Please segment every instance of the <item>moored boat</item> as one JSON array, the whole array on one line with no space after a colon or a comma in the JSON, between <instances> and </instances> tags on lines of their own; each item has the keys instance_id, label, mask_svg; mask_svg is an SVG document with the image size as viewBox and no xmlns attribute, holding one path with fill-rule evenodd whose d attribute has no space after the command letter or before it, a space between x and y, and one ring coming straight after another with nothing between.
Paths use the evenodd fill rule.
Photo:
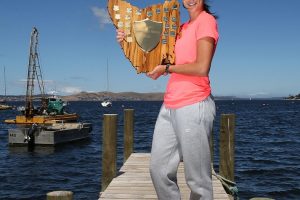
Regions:
<instances>
[{"instance_id":1,"label":"moored boat","mask_svg":"<svg viewBox=\"0 0 300 200\"><path fill-rule=\"evenodd\" d=\"M9 110L13 109L13 106L11 106L7 104L6 103L6 78L5 73L6 75L5 69L5 65L3 68L4 72L3 70L4 74L3 72L4 78L4 95L5 95L3 100L0 101L0 110Z\"/></svg>"},{"instance_id":2,"label":"moored boat","mask_svg":"<svg viewBox=\"0 0 300 200\"><path fill-rule=\"evenodd\" d=\"M9 145L28 145L28 147L33 147L36 145L55 145L61 143L69 142L82 139L87 138L92 129L92 124L79 122L78 121L79 116L75 113L70 114L64 111L65 105L61 98L54 96L48 97L45 95L44 84L38 58L37 48L38 40L38 30L34 27L31 34L28 71L26 97L24 107L20 108L21 114L16 116L15 119L8 119L4 122L10 124L15 124L16 128L8 130ZM34 95L34 85L35 81L38 83L40 91L41 97L39 98L40 102L40 106L36 108L32 101L37 98Z\"/></svg>"},{"instance_id":3,"label":"moored boat","mask_svg":"<svg viewBox=\"0 0 300 200\"><path fill-rule=\"evenodd\" d=\"M9 105L4 104L0 104L0 110L9 110L13 109L13 107Z\"/></svg>"},{"instance_id":4,"label":"moored boat","mask_svg":"<svg viewBox=\"0 0 300 200\"><path fill-rule=\"evenodd\" d=\"M57 121L53 124L41 126L43 125L36 125L34 124L30 126L23 126L16 129L8 129L8 140L10 146L19 146L28 145L32 143L35 145L55 145L75 141L84 139L88 138L92 129L92 124L88 123L74 122L70 123L62 121Z\"/></svg>"},{"instance_id":5,"label":"moored boat","mask_svg":"<svg viewBox=\"0 0 300 200\"><path fill-rule=\"evenodd\" d=\"M102 107L111 107L112 106L112 102L109 100L103 100L105 101L101 102Z\"/></svg>"}]
</instances>

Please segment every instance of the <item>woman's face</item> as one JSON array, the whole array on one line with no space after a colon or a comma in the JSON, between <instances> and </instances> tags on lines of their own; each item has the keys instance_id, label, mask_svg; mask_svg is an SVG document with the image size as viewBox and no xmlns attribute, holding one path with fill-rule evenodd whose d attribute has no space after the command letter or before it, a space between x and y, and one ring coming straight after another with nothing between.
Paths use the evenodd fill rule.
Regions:
<instances>
[{"instance_id":1,"label":"woman's face","mask_svg":"<svg viewBox=\"0 0 300 200\"><path fill-rule=\"evenodd\" d=\"M192 11L193 10L197 10L203 7L203 0L183 0L183 4L185 8Z\"/></svg>"}]
</instances>

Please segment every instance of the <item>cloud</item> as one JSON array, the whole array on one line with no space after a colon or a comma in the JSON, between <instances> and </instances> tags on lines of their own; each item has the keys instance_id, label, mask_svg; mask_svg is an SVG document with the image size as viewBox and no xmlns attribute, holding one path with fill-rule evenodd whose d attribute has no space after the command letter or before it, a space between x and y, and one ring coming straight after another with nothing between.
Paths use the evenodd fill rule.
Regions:
<instances>
[{"instance_id":1,"label":"cloud","mask_svg":"<svg viewBox=\"0 0 300 200\"><path fill-rule=\"evenodd\" d=\"M43 80L44 83L53 83L56 81L52 80ZM21 79L17 82L23 82L21 83L27 82L27 79ZM39 83L38 82L37 80L34 80L34 83L35 85Z\"/></svg>"},{"instance_id":2,"label":"cloud","mask_svg":"<svg viewBox=\"0 0 300 200\"><path fill-rule=\"evenodd\" d=\"M258 92L256 93L248 94L248 96L255 97L263 97L270 96L270 93L264 92Z\"/></svg>"},{"instance_id":3,"label":"cloud","mask_svg":"<svg viewBox=\"0 0 300 200\"><path fill-rule=\"evenodd\" d=\"M106 9L102 8L99 8L94 6L94 7L91 8L92 11L94 15L98 18L101 29L102 28L107 24L111 24L111 21L108 13Z\"/></svg>"},{"instance_id":4,"label":"cloud","mask_svg":"<svg viewBox=\"0 0 300 200\"><path fill-rule=\"evenodd\" d=\"M87 80L87 78L86 77L76 76L71 76L70 79L75 80Z\"/></svg>"},{"instance_id":5,"label":"cloud","mask_svg":"<svg viewBox=\"0 0 300 200\"><path fill-rule=\"evenodd\" d=\"M61 92L68 94L73 94L80 93L82 91L79 87L65 86L67 87L63 87L59 89Z\"/></svg>"},{"instance_id":6,"label":"cloud","mask_svg":"<svg viewBox=\"0 0 300 200\"><path fill-rule=\"evenodd\" d=\"M78 87L74 86L66 86L66 84L65 83L61 83L53 80L44 80L45 93L49 94L54 93L61 95L68 94L74 94L82 92L82 89ZM26 83L27 81L26 79L22 79L17 82L18 84L26 87ZM37 80L34 80L35 92L35 93L39 90Z\"/></svg>"}]
</instances>

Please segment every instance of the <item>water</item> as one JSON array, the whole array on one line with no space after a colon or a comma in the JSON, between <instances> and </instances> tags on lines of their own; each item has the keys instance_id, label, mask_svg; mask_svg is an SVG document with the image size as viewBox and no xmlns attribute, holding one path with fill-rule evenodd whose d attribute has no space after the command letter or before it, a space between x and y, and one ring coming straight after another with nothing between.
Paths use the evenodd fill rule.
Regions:
<instances>
[{"instance_id":1,"label":"water","mask_svg":"<svg viewBox=\"0 0 300 200\"><path fill-rule=\"evenodd\" d=\"M69 112L76 112L81 115L81 120L93 123L93 130L89 140L58 146L54 148L44 147L37 147L34 152L27 152L27 148L15 147L11 148L7 144L7 129L14 126L2 123L3 119L12 118L19 113L15 111L0 111L0 199L10 200L15 199L46 199L46 192L58 190L69 190L74 192L74 199L90 200L97 199L101 188L102 122L104 112L118 114L118 158L117 167L121 167L123 160L122 152L123 118L123 111L126 107L135 109L135 152L149 152L151 148L152 133L161 102L113 102L113 108L100 108L100 102L71 102L69 106ZM215 154L214 167L218 172L218 138L221 113L236 113L235 143L236 147L235 154L235 176L239 191L239 199L249 199L253 197L262 196L282 200L300 200L300 159L299 155L300 149L300 101L254 100L256 101L216 101L217 107L217 118L214 128L215 140ZM20 102L15 105L22 105Z\"/></svg>"}]
</instances>

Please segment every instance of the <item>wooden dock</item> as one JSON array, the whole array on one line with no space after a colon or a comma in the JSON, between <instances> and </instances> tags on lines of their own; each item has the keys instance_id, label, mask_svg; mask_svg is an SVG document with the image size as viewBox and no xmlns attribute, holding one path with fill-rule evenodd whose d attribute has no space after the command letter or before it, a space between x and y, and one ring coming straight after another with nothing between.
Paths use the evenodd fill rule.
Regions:
<instances>
[{"instance_id":1,"label":"wooden dock","mask_svg":"<svg viewBox=\"0 0 300 200\"><path fill-rule=\"evenodd\" d=\"M112 180L108 186L105 191L101 192L99 200L116 200L120 199L125 200L139 200L143 199L152 200L158 199L157 198L150 176L149 169L150 153L132 153L120 170L117 176ZM189 195L190 191L185 181L184 174L183 165L184 164L180 163L177 176L182 198L184 200L189 199ZM220 181L213 175L213 184L214 200L228 200L230 199L228 195L225 191Z\"/></svg>"},{"instance_id":2,"label":"wooden dock","mask_svg":"<svg viewBox=\"0 0 300 200\"><path fill-rule=\"evenodd\" d=\"M134 133L134 109L124 109L124 143L123 156L125 163L117 174L117 168L117 114L104 114L102 135L103 139L102 148L102 174L101 183L102 191L100 194L99 200L116 200L120 199L125 200L140 200L145 199L152 200L156 200L157 198L150 176L149 167L150 157L150 153L133 153ZM220 141L219 172L221 176L235 184L234 181L234 138L235 114L221 114ZM234 198L225 192L221 182L216 177L214 169L212 169L212 173L214 200L229 200ZM190 191L185 181L184 174L183 163L180 163L177 176L178 185L181 193L181 200L188 200ZM73 193L70 191L55 191L47 193L47 200L59 199L64 200L72 200ZM210 143L211 153L212 161L214 156L214 139L212 136Z\"/></svg>"}]
</instances>

